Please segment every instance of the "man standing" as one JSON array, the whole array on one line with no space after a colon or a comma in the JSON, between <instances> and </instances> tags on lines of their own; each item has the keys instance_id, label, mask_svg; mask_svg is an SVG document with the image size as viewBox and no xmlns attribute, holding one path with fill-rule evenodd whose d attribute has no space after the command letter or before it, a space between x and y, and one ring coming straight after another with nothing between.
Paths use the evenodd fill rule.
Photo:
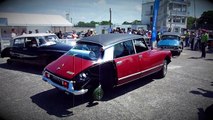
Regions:
<instances>
[{"instance_id":1,"label":"man standing","mask_svg":"<svg viewBox=\"0 0 213 120\"><path fill-rule=\"evenodd\" d=\"M13 27L11 30L11 35L10 46L12 46L13 40L16 36L17 36L16 31Z\"/></svg>"},{"instance_id":2,"label":"man standing","mask_svg":"<svg viewBox=\"0 0 213 120\"><path fill-rule=\"evenodd\" d=\"M202 51L201 58L205 58L206 56L206 50L205 50L207 45L208 39L209 38L208 34L206 30L204 30L202 31L201 40L201 49Z\"/></svg>"},{"instance_id":3,"label":"man standing","mask_svg":"<svg viewBox=\"0 0 213 120\"><path fill-rule=\"evenodd\" d=\"M11 33L11 37L14 38L17 36L16 32L14 28L12 28Z\"/></svg>"},{"instance_id":4,"label":"man standing","mask_svg":"<svg viewBox=\"0 0 213 120\"><path fill-rule=\"evenodd\" d=\"M188 30L187 29L185 36L185 47L189 47L189 35L190 35Z\"/></svg>"}]
</instances>

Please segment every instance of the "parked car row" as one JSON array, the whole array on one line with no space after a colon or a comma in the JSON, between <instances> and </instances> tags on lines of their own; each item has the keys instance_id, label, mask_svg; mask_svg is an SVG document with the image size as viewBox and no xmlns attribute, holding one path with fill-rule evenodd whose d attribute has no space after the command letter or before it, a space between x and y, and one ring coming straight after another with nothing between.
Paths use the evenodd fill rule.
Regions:
<instances>
[{"instance_id":1,"label":"parked car row","mask_svg":"<svg viewBox=\"0 0 213 120\"><path fill-rule=\"evenodd\" d=\"M81 38L80 40L77 40L74 46L69 45L61 43L55 34L32 34L24 35L14 38L12 46L7 48L2 51L1 57L11 57L8 59L8 63L15 62L22 62L42 65L45 66L43 73L43 80L47 82L53 86L65 92L70 93L76 95L81 95L87 93L91 94L94 99L100 100L103 96L105 92L115 87L119 86L146 76L155 74L161 78L166 76L167 72L167 66L171 61L171 57L172 55L170 50L158 49L150 49L147 44L143 37L139 35L127 34L104 34ZM165 35L165 39L173 38L178 39L178 37L170 35L168 38Z\"/></svg>"}]
</instances>

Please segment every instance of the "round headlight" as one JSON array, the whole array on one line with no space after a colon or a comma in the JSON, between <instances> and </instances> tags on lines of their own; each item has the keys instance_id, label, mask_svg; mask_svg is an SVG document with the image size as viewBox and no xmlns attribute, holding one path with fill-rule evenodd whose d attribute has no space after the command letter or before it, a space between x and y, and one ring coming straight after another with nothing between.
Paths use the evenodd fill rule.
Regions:
<instances>
[{"instance_id":1,"label":"round headlight","mask_svg":"<svg viewBox=\"0 0 213 120\"><path fill-rule=\"evenodd\" d=\"M86 73L80 73L79 76L79 80L82 81L86 81L88 77Z\"/></svg>"}]
</instances>

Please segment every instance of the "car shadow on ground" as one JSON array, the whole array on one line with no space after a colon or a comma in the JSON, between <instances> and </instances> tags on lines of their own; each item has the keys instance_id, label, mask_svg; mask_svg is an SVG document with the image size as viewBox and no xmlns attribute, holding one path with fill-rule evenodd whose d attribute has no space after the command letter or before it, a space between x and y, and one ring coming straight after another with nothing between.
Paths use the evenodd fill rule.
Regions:
<instances>
[{"instance_id":1,"label":"car shadow on ground","mask_svg":"<svg viewBox=\"0 0 213 120\"><path fill-rule=\"evenodd\" d=\"M202 59L204 58L198 57L190 57L187 59ZM213 61L213 59L205 58L204 59L204 60L209 61Z\"/></svg>"},{"instance_id":2,"label":"car shadow on ground","mask_svg":"<svg viewBox=\"0 0 213 120\"><path fill-rule=\"evenodd\" d=\"M121 86L113 88L111 91L109 91L106 93L104 99L103 97L103 101L107 101L113 99L117 97L125 94L141 87L145 86L145 85L150 83L154 81L154 77L153 76L150 76L140 79L137 80L129 83L127 84L125 84Z\"/></svg>"},{"instance_id":3,"label":"car shadow on ground","mask_svg":"<svg viewBox=\"0 0 213 120\"><path fill-rule=\"evenodd\" d=\"M200 57L190 57L187 59L203 59Z\"/></svg>"},{"instance_id":4,"label":"car shadow on ground","mask_svg":"<svg viewBox=\"0 0 213 120\"><path fill-rule=\"evenodd\" d=\"M45 67L28 64L20 63L14 63L10 64L4 63L0 63L0 68L11 70L15 71L19 71L29 73L40 75L41 75L44 68Z\"/></svg>"},{"instance_id":5,"label":"car shadow on ground","mask_svg":"<svg viewBox=\"0 0 213 120\"><path fill-rule=\"evenodd\" d=\"M211 105L206 108L207 109L201 108L197 108L198 110L198 119L201 120L213 120L213 113L212 115L213 111L213 104L211 104ZM209 98L213 98L213 91L207 90L200 88L197 89L199 90L194 90L189 92L196 95L201 95L201 96Z\"/></svg>"},{"instance_id":6,"label":"car shadow on ground","mask_svg":"<svg viewBox=\"0 0 213 120\"><path fill-rule=\"evenodd\" d=\"M99 102L98 101L94 101L92 104L90 100L91 97L88 94L76 96L72 95L68 95L64 93L63 93L55 88L56 89L51 89L37 94L30 97L33 103L34 103L44 110L50 115L54 115L61 118L62 117L66 117L71 116L77 114L72 108L73 108L80 105L86 104L85 108L86 107L92 107L96 105L98 105ZM149 83L153 81L155 81L150 77L145 77L147 78L140 79L124 85L113 89L112 89L109 94L108 92L105 96L102 101L108 101L113 99L117 97L125 94L129 92L144 86Z\"/></svg>"},{"instance_id":7,"label":"car shadow on ground","mask_svg":"<svg viewBox=\"0 0 213 120\"><path fill-rule=\"evenodd\" d=\"M209 61L213 61L213 59L205 59L203 60Z\"/></svg>"}]
</instances>

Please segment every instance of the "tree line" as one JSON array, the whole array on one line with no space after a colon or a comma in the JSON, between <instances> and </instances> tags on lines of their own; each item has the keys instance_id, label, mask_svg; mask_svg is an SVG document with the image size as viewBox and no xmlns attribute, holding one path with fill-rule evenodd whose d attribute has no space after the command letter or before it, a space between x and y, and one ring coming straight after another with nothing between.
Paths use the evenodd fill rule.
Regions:
<instances>
[{"instance_id":1,"label":"tree line","mask_svg":"<svg viewBox=\"0 0 213 120\"><path fill-rule=\"evenodd\" d=\"M187 28L192 29L196 29L201 28L206 29L213 30L213 11L206 11L204 12L203 12L200 18L190 17L188 17L187 24Z\"/></svg>"},{"instance_id":2,"label":"tree line","mask_svg":"<svg viewBox=\"0 0 213 120\"><path fill-rule=\"evenodd\" d=\"M73 26L78 27L95 27L97 25L110 25L110 23L109 21L104 21L98 22L94 21L88 22L79 21L76 25ZM124 21L122 24L123 25L137 25L141 24L141 21L139 20L135 20L131 22ZM114 24L112 23L111 23L112 26Z\"/></svg>"}]
</instances>

